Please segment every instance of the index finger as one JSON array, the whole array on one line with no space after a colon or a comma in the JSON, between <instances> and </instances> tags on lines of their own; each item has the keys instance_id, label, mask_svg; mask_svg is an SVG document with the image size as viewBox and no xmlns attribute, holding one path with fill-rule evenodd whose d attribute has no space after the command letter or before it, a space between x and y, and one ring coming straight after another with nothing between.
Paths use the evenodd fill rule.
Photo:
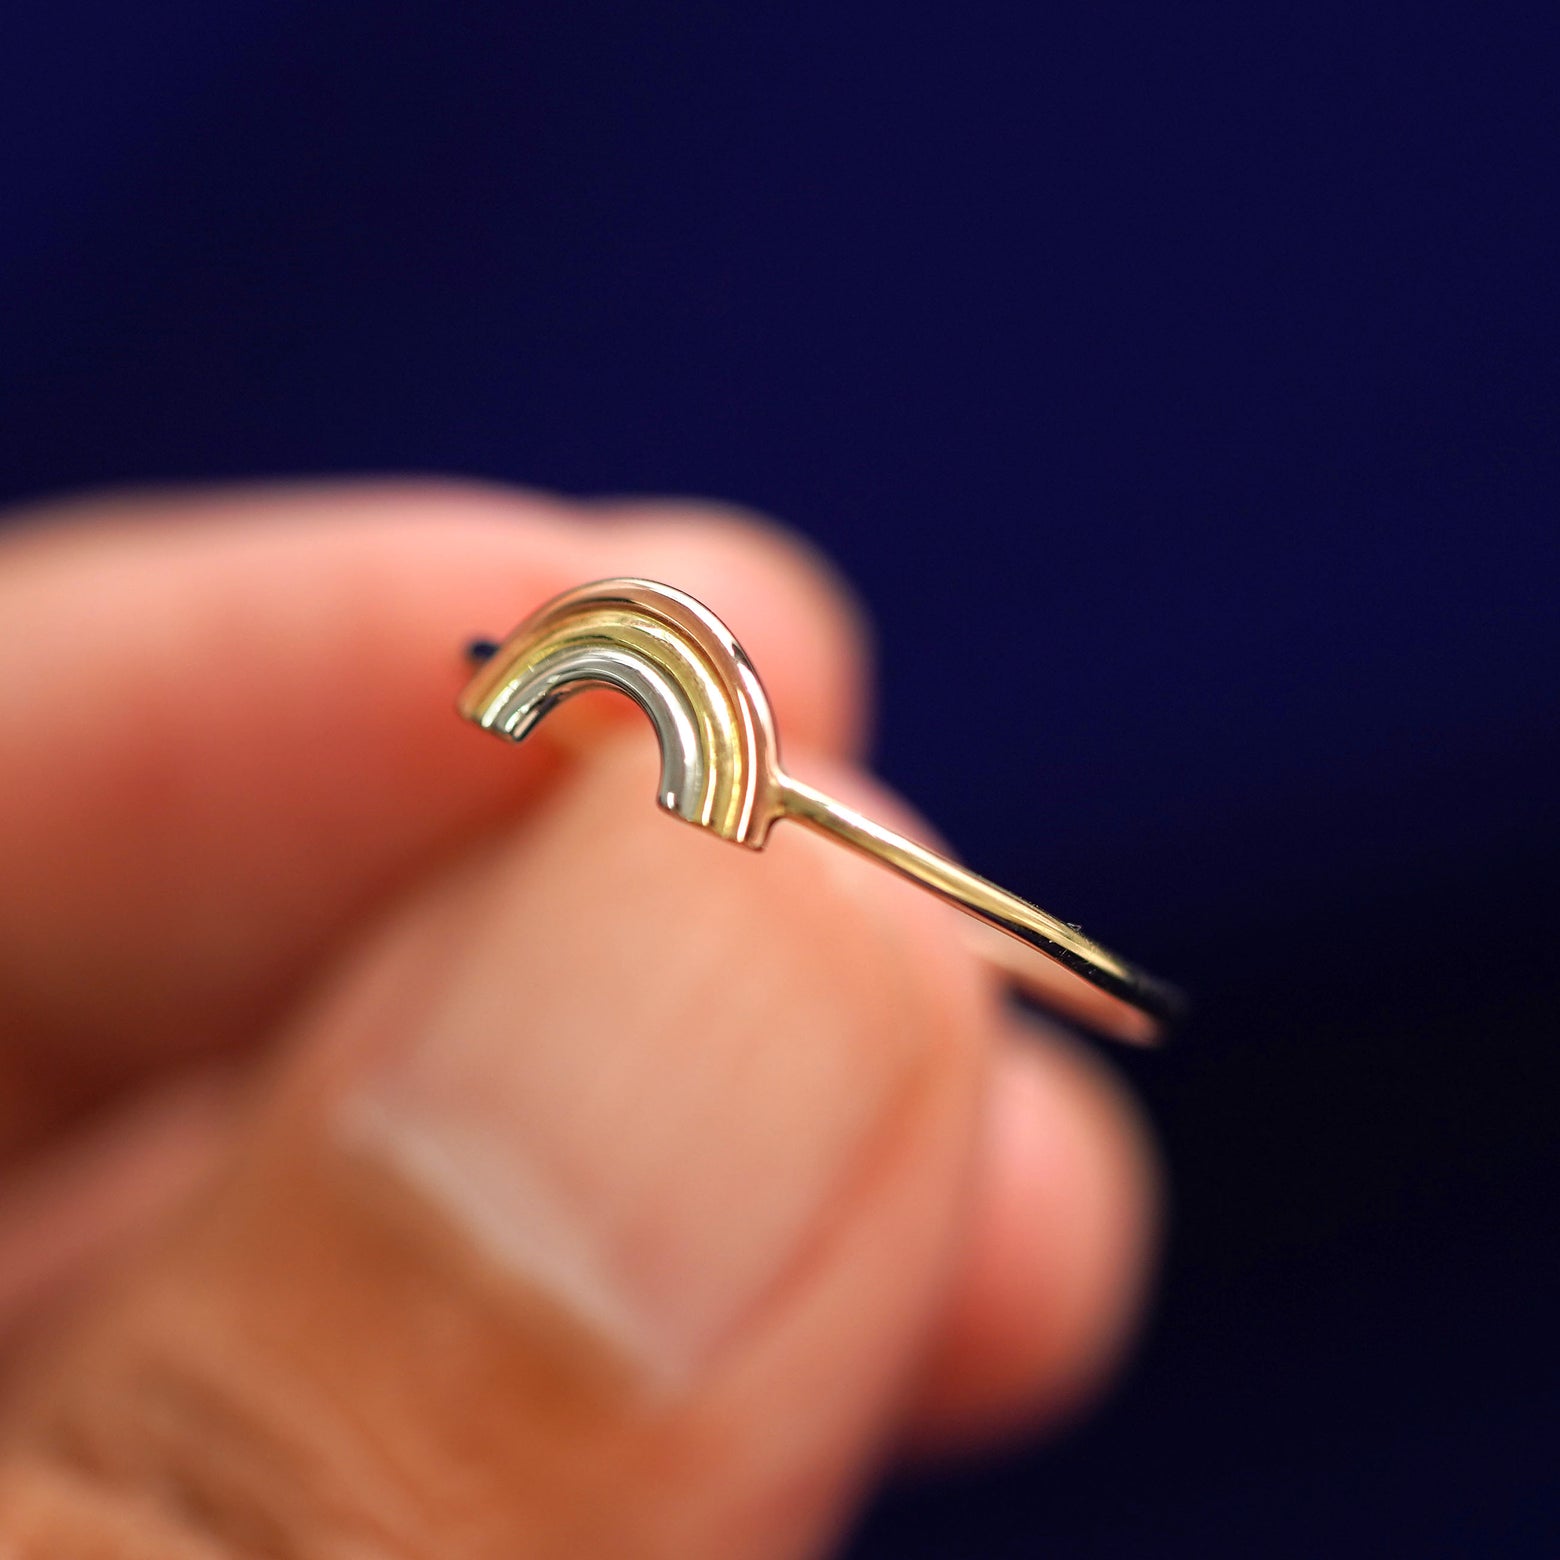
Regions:
<instances>
[{"instance_id":1,"label":"index finger","mask_svg":"<svg viewBox=\"0 0 1560 1560\"><path fill-rule=\"evenodd\" d=\"M831 575L778 531L689 505L630 518L556 500L474 488L384 483L133 499L63 512L0 543L0 882L0 1152L138 1071L244 1040L267 1024L368 912L544 786L560 759L556 731L514 751L480 740L450 714L463 636L507 627L539 601L584 579L613 574L672 575L737 626L767 680L783 732L815 748L849 748L861 726L863 663L855 614Z\"/></svg>"}]
</instances>

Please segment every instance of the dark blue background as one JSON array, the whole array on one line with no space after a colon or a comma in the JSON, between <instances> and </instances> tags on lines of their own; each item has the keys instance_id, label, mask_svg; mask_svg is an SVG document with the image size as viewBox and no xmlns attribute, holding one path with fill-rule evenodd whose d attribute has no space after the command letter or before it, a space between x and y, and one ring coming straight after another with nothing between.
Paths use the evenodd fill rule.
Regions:
<instances>
[{"instance_id":1,"label":"dark blue background","mask_svg":"<svg viewBox=\"0 0 1560 1560\"><path fill-rule=\"evenodd\" d=\"M710 492L774 511L834 552L877 612L884 669L880 764L975 860L1194 988L1200 1014L1185 1048L1128 1065L1162 1128L1178 1189L1163 1301L1135 1372L1107 1410L1059 1445L893 1492L866 1521L856 1556L1546 1555L1557 1547L1555 916L1560 750L1560 339L1555 232L1559 37L1552 7L1242 3L655 5L65 0L9 10L0 26L0 497L109 481L393 468L477 473L570 489Z\"/></svg>"}]
</instances>

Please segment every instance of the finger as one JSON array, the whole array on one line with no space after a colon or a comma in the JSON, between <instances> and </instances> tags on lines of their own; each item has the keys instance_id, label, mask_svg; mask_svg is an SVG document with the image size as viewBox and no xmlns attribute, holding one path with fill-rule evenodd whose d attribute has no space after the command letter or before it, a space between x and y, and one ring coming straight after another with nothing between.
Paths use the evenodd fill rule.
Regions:
<instances>
[{"instance_id":1,"label":"finger","mask_svg":"<svg viewBox=\"0 0 1560 1560\"><path fill-rule=\"evenodd\" d=\"M915 1399L910 1441L918 1452L966 1450L1056 1422L1090 1399L1117 1365L1136 1328L1158 1244L1162 1192L1159 1168L1140 1114L1101 1061L1068 1037L1016 1019L997 1053L977 1153L974 1187L961 1256Z\"/></svg>"},{"instance_id":2,"label":"finger","mask_svg":"<svg viewBox=\"0 0 1560 1560\"><path fill-rule=\"evenodd\" d=\"M1114 1364L1132 1330L1157 1238L1158 1175L1141 1121L1110 1073L1089 1052L1035 1023L1015 1023L998 1055L980 1142L975 1190L951 1295L930 1348L910 1433L920 1452L965 1448L1054 1421L1086 1398ZM0 1200L0 1326L80 1283L181 1198L202 1164L193 1150L212 1154L229 1138L232 1129L210 1109L202 1113L200 1139L191 1137L185 1104L135 1105L125 1121L94 1127L68 1156L65 1146ZM846 773L834 773L830 785L914 835L928 832L885 797L864 795Z\"/></svg>"},{"instance_id":3,"label":"finger","mask_svg":"<svg viewBox=\"0 0 1560 1560\"><path fill-rule=\"evenodd\" d=\"M233 1551L190 1535L186 1525L163 1515L155 1501L124 1496L104 1489L44 1461L16 1460L0 1468L0 1534L6 1538L6 1560L211 1560L234 1560Z\"/></svg>"},{"instance_id":4,"label":"finger","mask_svg":"<svg viewBox=\"0 0 1560 1560\"><path fill-rule=\"evenodd\" d=\"M11 1167L0 1185L0 1352L26 1349L38 1328L67 1307L80 1286L147 1238L205 1181L232 1132L238 1095L230 1080L211 1069L161 1085L92 1120L22 1166Z\"/></svg>"},{"instance_id":5,"label":"finger","mask_svg":"<svg viewBox=\"0 0 1560 1560\"><path fill-rule=\"evenodd\" d=\"M264 1027L363 913L539 789L558 756L546 729L518 751L481 739L450 712L461 675L457 646L474 631L503 629L542 599L583 579L621 572L670 573L738 626L769 687L786 736L827 748L848 745L863 701L853 611L832 580L774 530L688 511L637 525L599 521L571 505L477 490L396 484L136 501L35 526L0 550L0 874L8 888L0 903L0 1149L145 1066L243 1039Z\"/></svg>"},{"instance_id":6,"label":"finger","mask_svg":"<svg viewBox=\"0 0 1560 1560\"><path fill-rule=\"evenodd\" d=\"M893 877L796 830L760 854L741 851L637 805L655 764L643 733L547 799L504 846L479 852L386 930L292 1037L292 1061L224 1183L196 1218L65 1347L25 1400L10 1443L21 1454L242 1549L421 1556L638 1555L788 1557L815 1552L887 1445L945 1280L978 1109L983 1050L998 1020L941 907Z\"/></svg>"},{"instance_id":7,"label":"finger","mask_svg":"<svg viewBox=\"0 0 1560 1560\"><path fill-rule=\"evenodd\" d=\"M998 1047L977 1144L973 1187L950 1288L932 1335L910 1415L909 1446L919 1454L965 1451L1052 1424L1084 1404L1116 1367L1136 1328L1158 1244L1162 1179L1140 1115L1110 1074L1078 1045L1023 1022ZM202 1078L164 1088L72 1140L0 1194L0 1346L12 1335L25 1338L40 1309L56 1310L186 1202L232 1140L235 1118L232 1091Z\"/></svg>"}]
</instances>

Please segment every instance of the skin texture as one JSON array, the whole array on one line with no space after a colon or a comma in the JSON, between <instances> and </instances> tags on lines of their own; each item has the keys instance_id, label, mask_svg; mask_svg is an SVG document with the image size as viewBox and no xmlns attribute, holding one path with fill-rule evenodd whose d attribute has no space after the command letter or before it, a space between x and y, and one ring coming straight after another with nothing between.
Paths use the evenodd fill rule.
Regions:
<instances>
[{"instance_id":1,"label":"skin texture","mask_svg":"<svg viewBox=\"0 0 1560 1560\"><path fill-rule=\"evenodd\" d=\"M933 900L798 829L744 853L654 808L654 738L625 701L592 694L558 711L518 750L466 728L451 715L462 635L507 627L536 601L589 578L639 573L690 589L736 627L769 686L790 767L912 834L928 830L858 770L870 698L861 619L828 567L773 525L694 503L584 504L479 489L407 483L124 497L33 515L0 546L0 1324L0 1550L8 1556L500 1557L526 1554L796 1557L829 1551L883 1462L903 1452L966 1449L1055 1422L1098 1389L1132 1331L1155 1241L1158 1179L1139 1119L1093 1054L1012 1016Z\"/></svg>"}]
</instances>

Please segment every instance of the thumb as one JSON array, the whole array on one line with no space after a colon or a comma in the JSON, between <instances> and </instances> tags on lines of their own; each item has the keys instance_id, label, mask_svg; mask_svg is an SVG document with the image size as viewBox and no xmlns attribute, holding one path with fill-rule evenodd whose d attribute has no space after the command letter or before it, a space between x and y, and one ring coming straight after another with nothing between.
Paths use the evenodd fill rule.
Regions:
<instances>
[{"instance_id":1,"label":"thumb","mask_svg":"<svg viewBox=\"0 0 1560 1560\"><path fill-rule=\"evenodd\" d=\"M487 846L377 936L293 1035L289 1058L207 1204L86 1320L25 1394L14 1437L13 1500L45 1504L76 1482L125 1530L165 1523L165 1551L349 1557L799 1556L827 1543L896 1426L946 1277L991 1015L940 909L895 880L803 833L782 830L761 856L657 816L643 743L607 749L508 839Z\"/></svg>"}]
</instances>

